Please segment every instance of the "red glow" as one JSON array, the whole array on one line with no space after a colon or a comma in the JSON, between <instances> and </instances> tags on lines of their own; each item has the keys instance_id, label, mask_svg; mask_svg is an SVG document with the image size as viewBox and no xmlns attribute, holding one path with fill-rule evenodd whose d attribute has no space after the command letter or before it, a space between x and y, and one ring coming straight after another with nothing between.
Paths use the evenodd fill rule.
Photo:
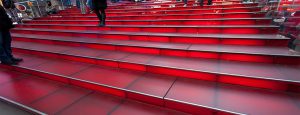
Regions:
<instances>
[{"instance_id":1,"label":"red glow","mask_svg":"<svg viewBox=\"0 0 300 115\"><path fill-rule=\"evenodd\" d=\"M122 62L119 62L119 68L129 69L134 70L142 71L146 71L146 66L141 64L137 64L127 63L123 62L125 63Z\"/></svg>"},{"instance_id":2,"label":"red glow","mask_svg":"<svg viewBox=\"0 0 300 115\"><path fill-rule=\"evenodd\" d=\"M201 44L215 44L219 43L219 39L215 38L195 38L179 37L172 37L171 40L172 42L179 43L186 43Z\"/></svg>"},{"instance_id":3,"label":"red glow","mask_svg":"<svg viewBox=\"0 0 300 115\"><path fill-rule=\"evenodd\" d=\"M222 39L221 42L222 44L235 45L264 45L266 44L264 40L260 40L254 39L253 40L249 39Z\"/></svg>"},{"instance_id":4,"label":"red glow","mask_svg":"<svg viewBox=\"0 0 300 115\"><path fill-rule=\"evenodd\" d=\"M216 77L215 75L207 73L200 72L196 72L183 70L176 69L164 68L160 67L148 66L147 71L149 72L161 74L176 76L188 78L200 79L202 80L215 81Z\"/></svg>"},{"instance_id":5,"label":"red glow","mask_svg":"<svg viewBox=\"0 0 300 115\"><path fill-rule=\"evenodd\" d=\"M160 106L163 106L164 104L164 100L162 98L158 98L144 95L136 93L128 92L125 94L127 94L127 98L128 98L144 102Z\"/></svg>"},{"instance_id":6,"label":"red glow","mask_svg":"<svg viewBox=\"0 0 300 115\"><path fill-rule=\"evenodd\" d=\"M175 56L183 57L187 57L187 53L189 52L182 50L166 50L162 49L161 51L161 55Z\"/></svg>"},{"instance_id":7,"label":"red glow","mask_svg":"<svg viewBox=\"0 0 300 115\"><path fill-rule=\"evenodd\" d=\"M165 100L165 105L167 108L174 109L181 111L188 112L188 113L199 114L199 115L201 114L210 115L214 115L214 114L216 111L206 108L198 107L187 104L180 103L169 100Z\"/></svg>"},{"instance_id":8,"label":"red glow","mask_svg":"<svg viewBox=\"0 0 300 115\"><path fill-rule=\"evenodd\" d=\"M118 67L119 64L117 63L119 62L111 61L102 60L98 60L96 61L98 65L106 66L113 67Z\"/></svg>"},{"instance_id":9,"label":"red glow","mask_svg":"<svg viewBox=\"0 0 300 115\"><path fill-rule=\"evenodd\" d=\"M257 79L252 78L240 77L231 76L221 75L220 77L219 75L218 82L234 84L246 86L248 86L262 88L277 90L279 90L286 91L288 87L286 83L269 80Z\"/></svg>"},{"instance_id":10,"label":"red glow","mask_svg":"<svg viewBox=\"0 0 300 115\"><path fill-rule=\"evenodd\" d=\"M151 54L157 55L160 54L160 50L155 48L147 48L137 47L123 46L119 46L117 49L121 51L132 52L138 53Z\"/></svg>"},{"instance_id":11,"label":"red glow","mask_svg":"<svg viewBox=\"0 0 300 115\"><path fill-rule=\"evenodd\" d=\"M201 58L216 59L219 59L219 54L218 53L204 52L200 52L192 51L188 53L189 58L190 57Z\"/></svg>"},{"instance_id":12,"label":"red glow","mask_svg":"<svg viewBox=\"0 0 300 115\"><path fill-rule=\"evenodd\" d=\"M169 37L161 36L148 36L148 41L159 42L169 42L170 40L170 38Z\"/></svg>"},{"instance_id":13,"label":"red glow","mask_svg":"<svg viewBox=\"0 0 300 115\"><path fill-rule=\"evenodd\" d=\"M98 49L107 50L116 50L116 46L111 45L107 45L95 44L81 44L86 47Z\"/></svg>"},{"instance_id":14,"label":"red glow","mask_svg":"<svg viewBox=\"0 0 300 115\"><path fill-rule=\"evenodd\" d=\"M263 56L257 55L241 54L221 54L220 59L227 60L242 61L258 62L272 63L273 61L273 57L271 56Z\"/></svg>"},{"instance_id":15,"label":"red glow","mask_svg":"<svg viewBox=\"0 0 300 115\"><path fill-rule=\"evenodd\" d=\"M70 80L70 84L82 87L93 90L103 92L108 94L117 95L115 96L125 97L125 91L120 90L112 88L107 87L94 84L84 82L76 80Z\"/></svg>"}]
</instances>

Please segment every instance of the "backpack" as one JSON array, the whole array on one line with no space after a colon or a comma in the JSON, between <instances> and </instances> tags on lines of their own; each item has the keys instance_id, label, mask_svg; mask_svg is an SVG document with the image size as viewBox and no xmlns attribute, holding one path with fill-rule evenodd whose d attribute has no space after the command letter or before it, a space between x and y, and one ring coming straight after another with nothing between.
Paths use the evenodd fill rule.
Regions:
<instances>
[{"instance_id":1,"label":"backpack","mask_svg":"<svg viewBox=\"0 0 300 115\"><path fill-rule=\"evenodd\" d=\"M16 8L14 4L15 2L12 0L2 0L2 1L4 8L9 9L11 8L12 9Z\"/></svg>"}]
</instances>

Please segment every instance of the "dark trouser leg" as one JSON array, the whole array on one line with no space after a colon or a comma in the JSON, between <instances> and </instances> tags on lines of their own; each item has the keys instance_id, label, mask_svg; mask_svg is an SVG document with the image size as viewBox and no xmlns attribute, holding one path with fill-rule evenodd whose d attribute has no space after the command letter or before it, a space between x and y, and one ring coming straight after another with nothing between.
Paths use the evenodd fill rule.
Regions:
<instances>
[{"instance_id":1,"label":"dark trouser leg","mask_svg":"<svg viewBox=\"0 0 300 115\"><path fill-rule=\"evenodd\" d=\"M3 61L11 61L12 57L11 44L11 37L9 31L1 31L0 34L0 60Z\"/></svg>"},{"instance_id":2,"label":"dark trouser leg","mask_svg":"<svg viewBox=\"0 0 300 115\"><path fill-rule=\"evenodd\" d=\"M4 47L6 52L9 57L9 58L13 58L12 53L11 44L12 40L11 35L9 31L5 31L4 34L5 32L4 36L5 40L4 38Z\"/></svg>"},{"instance_id":3,"label":"dark trouser leg","mask_svg":"<svg viewBox=\"0 0 300 115\"><path fill-rule=\"evenodd\" d=\"M94 11L96 14L99 20L100 23L102 18L102 17L99 11L99 9L94 9Z\"/></svg>"},{"instance_id":4,"label":"dark trouser leg","mask_svg":"<svg viewBox=\"0 0 300 115\"><path fill-rule=\"evenodd\" d=\"M199 2L201 7L202 6L204 5L204 0L200 0Z\"/></svg>"},{"instance_id":5,"label":"dark trouser leg","mask_svg":"<svg viewBox=\"0 0 300 115\"><path fill-rule=\"evenodd\" d=\"M105 9L100 9L101 15L101 25L105 26L103 25L105 25L105 21L106 17Z\"/></svg>"},{"instance_id":6,"label":"dark trouser leg","mask_svg":"<svg viewBox=\"0 0 300 115\"><path fill-rule=\"evenodd\" d=\"M208 5L212 5L212 0L208 0L207 6Z\"/></svg>"},{"instance_id":7,"label":"dark trouser leg","mask_svg":"<svg viewBox=\"0 0 300 115\"><path fill-rule=\"evenodd\" d=\"M187 0L183 0L185 5L186 4L187 4L188 1Z\"/></svg>"}]
</instances>

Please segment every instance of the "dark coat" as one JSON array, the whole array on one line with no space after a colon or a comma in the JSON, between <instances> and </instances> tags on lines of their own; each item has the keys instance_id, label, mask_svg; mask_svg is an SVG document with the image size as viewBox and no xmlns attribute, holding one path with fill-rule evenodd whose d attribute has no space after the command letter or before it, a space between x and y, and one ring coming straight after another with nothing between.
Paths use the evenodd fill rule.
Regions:
<instances>
[{"instance_id":1,"label":"dark coat","mask_svg":"<svg viewBox=\"0 0 300 115\"><path fill-rule=\"evenodd\" d=\"M4 8L9 9L11 8L12 9L16 8L15 4L13 3L15 3L14 0L2 0L2 1Z\"/></svg>"},{"instance_id":2,"label":"dark coat","mask_svg":"<svg viewBox=\"0 0 300 115\"><path fill-rule=\"evenodd\" d=\"M9 17L8 16L4 8L0 5L0 30L2 31L6 31L14 27L13 24L13 23Z\"/></svg>"},{"instance_id":3,"label":"dark coat","mask_svg":"<svg viewBox=\"0 0 300 115\"><path fill-rule=\"evenodd\" d=\"M108 8L107 7L107 1L105 0L92 0L93 5L95 10L104 9Z\"/></svg>"}]
</instances>

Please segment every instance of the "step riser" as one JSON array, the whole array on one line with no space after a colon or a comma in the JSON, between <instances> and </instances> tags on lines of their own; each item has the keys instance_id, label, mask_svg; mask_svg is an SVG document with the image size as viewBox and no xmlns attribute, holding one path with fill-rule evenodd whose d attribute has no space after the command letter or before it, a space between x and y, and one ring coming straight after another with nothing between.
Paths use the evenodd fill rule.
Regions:
<instances>
[{"instance_id":1,"label":"step riser","mask_svg":"<svg viewBox=\"0 0 300 115\"><path fill-rule=\"evenodd\" d=\"M118 4L116 5L121 6L126 5L124 6L133 5L138 5L136 4L145 5L153 5L160 4L158 5L163 4L163 5L172 4L184 4L184 2L182 1L177 1L179 2L171 1L165 2L157 1L156 3L146 1L147 2L140 2L142 3L136 2L138 3L131 3L133 2L127 3ZM213 3L228 3L226 2L235 3L243 3L240 1L228 1L216 0L212 0ZM195 1L187 1L188 5L189 4L195 3ZM115 5L115 3L112 3L112 5ZM207 3L207 1L203 1L206 3Z\"/></svg>"},{"instance_id":2,"label":"step riser","mask_svg":"<svg viewBox=\"0 0 300 115\"><path fill-rule=\"evenodd\" d=\"M222 5L216 5L210 6L204 5L203 7L199 7L199 5L199 3L195 3L198 5L198 7L190 6L185 7L179 6L178 6L175 4L175 7L170 8L170 6L174 5L174 4L169 4L166 6L162 6L159 8L147 8L131 9L113 9L109 7L108 8L106 11L135 11L137 10L142 11L148 11L152 10L150 11L165 10L177 10L194 9L206 9L223 8L230 8L247 7L254 7L258 5L256 4L238 4ZM77 9L75 9L71 10L59 11L62 13L71 13L73 12L77 13L81 11ZM194 3L192 4L189 5L194 5Z\"/></svg>"},{"instance_id":3,"label":"step riser","mask_svg":"<svg viewBox=\"0 0 300 115\"><path fill-rule=\"evenodd\" d=\"M106 13L108 17L109 16L114 16L131 15L149 15L166 14L196 14L213 13L224 13L241 12L257 12L261 10L257 8L255 9L234 9L226 10L228 9L218 10L210 10L188 11L166 11L144 12L114 12L116 13L108 12ZM59 13L61 14L56 14L51 16L71 16L69 15L76 16L95 16L97 15L93 13L91 14L77 14L79 13L73 14L69 14Z\"/></svg>"},{"instance_id":4,"label":"step riser","mask_svg":"<svg viewBox=\"0 0 300 115\"><path fill-rule=\"evenodd\" d=\"M159 5L157 4L146 4L142 6L136 6L136 4L126 4L124 5L110 6L110 4L108 8L113 9L117 9L126 8L124 9L129 8L139 8L152 7L156 6L165 7L170 7L168 6L175 4L173 5L178 5L179 7L183 7L184 3L182 2L178 2L180 3L176 3L168 4L169 3ZM220 5L222 5L226 6L222 3L226 3L224 2L214 2L212 3L218 5L216 6ZM231 3L235 4L239 4L242 2L231 2ZM204 6L214 6L216 5L206 5L207 3L205 2ZM191 3L187 4L190 5L194 5ZM196 3L194 4L198 4L200 3Z\"/></svg>"},{"instance_id":5,"label":"step riser","mask_svg":"<svg viewBox=\"0 0 300 115\"><path fill-rule=\"evenodd\" d=\"M189 4L185 7L181 6L185 4L181 3L178 3L180 4L167 4L163 5L159 4L160 5L154 5L157 6L162 6L159 8L151 8L154 9L183 9L190 8L201 9L206 8L204 9L211 8L226 8L239 7L243 7L248 6L246 7L253 6L257 6L257 4L244 4L238 3L228 4L224 4L208 5L204 4L203 7L199 7L200 3L187 3ZM119 11L121 10L117 8L113 9L109 8L108 10L112 10L112 11L114 10ZM172 8L169 7L173 5L174 5L176 6ZM140 8L143 9L152 9L150 8ZM192 5L196 5L195 4L199 6L195 7ZM135 10L133 9L124 9L127 10Z\"/></svg>"},{"instance_id":6,"label":"step riser","mask_svg":"<svg viewBox=\"0 0 300 115\"><path fill-rule=\"evenodd\" d=\"M21 37L14 37L14 40L19 41L32 42L52 45L53 44L57 45L72 46L76 46L92 48L104 50L109 50L118 51L129 52L145 54L157 55L168 56L187 57L188 58L204 58L208 59L225 60L235 61L252 62L266 63L283 64L288 64L299 65L300 63L300 58L294 57L277 56L263 55L244 54L234 53L219 52L199 51L194 51L182 50L170 49L152 48L146 47L130 46L122 45L100 44L86 43L80 42L60 41L56 40L36 39ZM289 60L288 62L284 60Z\"/></svg>"},{"instance_id":7,"label":"step riser","mask_svg":"<svg viewBox=\"0 0 300 115\"><path fill-rule=\"evenodd\" d=\"M106 20L106 24L109 25L195 25L193 26L198 25L267 25L271 24L272 21L270 20L220 20L222 21L216 20L204 20L186 21L146 21L112 21ZM24 23L33 24L96 24L94 25L99 24L98 20L92 20L88 21L30 21Z\"/></svg>"},{"instance_id":8,"label":"step riser","mask_svg":"<svg viewBox=\"0 0 300 115\"><path fill-rule=\"evenodd\" d=\"M174 101L174 100L160 98L141 93L128 90L124 89L120 89L100 84L89 82L82 80L63 76L36 70L30 69L27 68L14 66L14 67L10 66L6 66L0 65L0 67L6 68L11 70L18 71L24 73L33 75L51 80L52 80L72 85L77 86L84 88L109 94L117 96L131 99L147 103L165 107L167 108L174 109L185 112L193 114L201 114L204 112L208 114L209 115L216 115L215 113L222 115L226 114L231 115L236 115L239 113L230 112L223 110L216 109L212 108L208 108L203 106L197 105L192 105L188 103L183 103L178 101ZM185 107L187 106L192 107L192 109L187 110L183 108L177 108L180 107Z\"/></svg>"},{"instance_id":9,"label":"step riser","mask_svg":"<svg viewBox=\"0 0 300 115\"><path fill-rule=\"evenodd\" d=\"M183 5L183 1L159 1L153 0L155 1L151 1L137 2L126 2L125 4L123 0L121 3L121 4L118 3L120 2L114 3L111 4L123 5L131 5L129 4L135 5L139 4L143 5L154 4L172 4L170 3L175 4L180 4L182 3ZM224 1L222 0L211 0L216 3L230 2L232 3L237 2L241 3L241 1L229 0ZM188 1L188 3L193 3L196 1Z\"/></svg>"},{"instance_id":10,"label":"step riser","mask_svg":"<svg viewBox=\"0 0 300 115\"><path fill-rule=\"evenodd\" d=\"M155 7L144 7L126 8L114 8L108 7L106 10L106 11L111 12L118 12L123 11L127 12L136 11L151 11L168 10L192 10L190 9L198 10L202 10L219 9L225 9L248 8L258 7L257 4L237 4L221 5L217 5L209 6L205 5L201 7L198 7L201 5L197 4L192 4L188 6L184 7L179 5L179 6L175 4L170 4L165 6L159 5L155 5ZM68 9L70 10L60 11L62 13L68 13L77 12L75 13L82 12L79 9ZM193 6L193 5L197 5L198 6Z\"/></svg>"},{"instance_id":11,"label":"step riser","mask_svg":"<svg viewBox=\"0 0 300 115\"><path fill-rule=\"evenodd\" d=\"M269 28L261 27L256 28L250 27L232 27L228 28L218 27L179 27L175 28L163 27L111 27L105 26L105 27L89 26L72 26L46 25L20 25L17 27L22 28L37 28L52 29L71 30L89 30L108 31L115 31L134 32L149 32L168 33L183 33L202 34L274 34L278 33L278 28L276 27L267 27Z\"/></svg>"},{"instance_id":12,"label":"step riser","mask_svg":"<svg viewBox=\"0 0 300 115\"><path fill-rule=\"evenodd\" d=\"M99 34L93 33L89 34L72 32L57 32L45 31L25 30L27 31L19 30L12 30L13 33L33 34L42 35L56 35L60 36L79 37L100 38L110 39L127 40L149 41L154 42L160 42L177 43L181 43L202 44L218 44L237 45L241 45L262 46L287 46L288 40L278 40L274 39L270 40L262 39L247 39L241 38L243 39L235 38L220 38L190 37L181 37L161 36L141 35L124 35L118 34L120 35L110 34Z\"/></svg>"},{"instance_id":13,"label":"step riser","mask_svg":"<svg viewBox=\"0 0 300 115\"><path fill-rule=\"evenodd\" d=\"M203 80L225 83L239 85L253 87L266 89L284 91L295 92L299 93L300 91L300 85L299 83L283 81L278 81L266 79L255 78L251 78L243 76L237 75L231 75L219 73L204 72L199 71L185 70L174 68L167 67L163 67L151 65L140 64L109 60L99 59L94 58L82 57L70 55L59 53L53 53L26 49L14 48L14 51L23 53L49 57L68 60L93 64L118 68L134 70L147 72L152 73L161 74L180 77L187 78Z\"/></svg>"},{"instance_id":14,"label":"step riser","mask_svg":"<svg viewBox=\"0 0 300 115\"><path fill-rule=\"evenodd\" d=\"M233 8L250 7L255 7L255 5L247 5L247 6L240 4L234 5L230 5L224 6L226 5L220 6L222 5L214 6L206 6L200 7L199 8L199 4L197 4L198 6L195 7L191 6L184 7L180 6L176 6L176 4L174 8L171 8L169 7L173 5L168 5L167 7L163 7L165 6L158 8L148 8L132 9L112 9L108 8L107 11L110 12L116 12L123 11L127 12L139 10L140 11L151 11L168 10L182 10L195 9L199 9L203 10L206 9L210 9L227 8ZM76 10L72 11L63 11L60 13L77 13L81 11L79 10Z\"/></svg>"},{"instance_id":15,"label":"step riser","mask_svg":"<svg viewBox=\"0 0 300 115\"><path fill-rule=\"evenodd\" d=\"M203 8L199 7L193 8L185 8L185 7L177 9L175 8L163 8L147 9L138 9L120 10L109 10L111 9L106 10L106 13L125 13L140 12L149 13L154 11L159 12L180 12L187 11L185 12L193 11L191 12L197 11L197 13L201 13L209 11L217 11L215 10L223 11L227 12L229 10L233 10L233 11L237 10L238 11L246 9L248 11L260 11L261 7L253 6L247 7L243 6L239 7L234 6L232 7L226 8L222 7L210 8ZM65 12L59 12L60 14L75 13L80 14L80 10L75 10L77 11Z\"/></svg>"},{"instance_id":16,"label":"step riser","mask_svg":"<svg viewBox=\"0 0 300 115\"><path fill-rule=\"evenodd\" d=\"M209 19L226 18L252 18L250 17L257 18L262 17L265 15L263 14L251 14L245 13L247 14L217 14L199 15L176 15L158 16L148 16L150 15L144 16L124 16L112 17L108 16L107 19L108 20L147 20L164 19ZM84 16L80 16L82 17L49 17L39 18L36 20L97 20L99 19L95 16L90 17Z\"/></svg>"},{"instance_id":17,"label":"step riser","mask_svg":"<svg viewBox=\"0 0 300 115\"><path fill-rule=\"evenodd\" d=\"M141 8L153 6L161 6L168 7L168 6L173 4L175 5L179 5L181 8L183 4L184 6L183 0L182 2L172 3L148 3L144 4L144 2L142 6L138 6L135 4L124 4L112 5L108 5L109 7L114 9L123 8L130 8L141 7ZM208 3L204 2L207 3L203 5L207 6L211 6L220 5L225 5L223 4L227 2L221 1L212 1L214 2L212 3L216 5L205 5ZM237 4L241 4L241 2L239 1L234 1L236 2L231 2L229 3ZM188 5L191 5L196 2L188 2Z\"/></svg>"}]
</instances>

